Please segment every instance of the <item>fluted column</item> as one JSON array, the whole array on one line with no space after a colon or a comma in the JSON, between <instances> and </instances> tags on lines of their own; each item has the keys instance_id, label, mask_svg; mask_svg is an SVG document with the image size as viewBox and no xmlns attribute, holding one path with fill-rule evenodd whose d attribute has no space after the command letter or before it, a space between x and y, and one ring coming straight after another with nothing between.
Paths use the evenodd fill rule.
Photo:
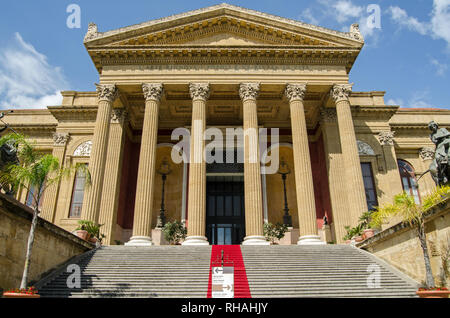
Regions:
<instances>
[{"instance_id":1,"label":"fluted column","mask_svg":"<svg viewBox=\"0 0 450 318\"><path fill-rule=\"evenodd\" d=\"M114 84L104 84L102 85L96 84L98 97L98 107L96 121L92 143L92 149L89 164L89 168L91 175L91 186L87 187L85 195L86 199L83 204L82 219L98 222L99 212L105 167L105 163L107 154L107 145L109 137L110 120L113 102L118 96L118 90Z\"/></svg>"},{"instance_id":2,"label":"fluted column","mask_svg":"<svg viewBox=\"0 0 450 318\"><path fill-rule=\"evenodd\" d=\"M306 84L288 84L285 92L290 104L291 123L294 163L294 167L299 225L299 238L298 245L309 244L325 244L319 237L317 228L316 213L314 190L311 165L307 129L303 101L306 90Z\"/></svg>"},{"instance_id":3,"label":"fluted column","mask_svg":"<svg viewBox=\"0 0 450 318\"><path fill-rule=\"evenodd\" d=\"M351 216L351 222L350 226L355 226L358 222L359 218L363 212L367 211L367 205L358 150L357 143L349 100L352 84L337 84L332 87L331 95L335 102L343 159L345 163L345 172L349 203L349 212Z\"/></svg>"},{"instance_id":4,"label":"fluted column","mask_svg":"<svg viewBox=\"0 0 450 318\"><path fill-rule=\"evenodd\" d=\"M123 108L115 108L112 112L109 138L107 152L107 157L105 169L107 172L104 177L104 181L102 194L102 198L100 206L99 223L103 224L102 233L106 236L104 243L108 245L112 244L114 241L118 207L122 166L125 124L126 123L127 113Z\"/></svg>"},{"instance_id":5,"label":"fluted column","mask_svg":"<svg viewBox=\"0 0 450 318\"><path fill-rule=\"evenodd\" d=\"M206 102L209 97L209 83L190 83L189 88L191 97L193 101L190 149L189 178L188 209L188 233L183 245L207 245L209 244L205 235L206 227L206 163L204 157L205 142L204 141L204 133L206 126Z\"/></svg>"},{"instance_id":6,"label":"fluted column","mask_svg":"<svg viewBox=\"0 0 450 318\"><path fill-rule=\"evenodd\" d=\"M53 224L55 220L56 205L59 192L60 184L60 180L47 188L44 195L43 200L42 210L40 216ZM54 144L52 155L58 159L60 167L62 167L64 162L64 158L66 150L66 146L70 138L69 133L56 132L53 136Z\"/></svg>"},{"instance_id":7,"label":"fluted column","mask_svg":"<svg viewBox=\"0 0 450 318\"><path fill-rule=\"evenodd\" d=\"M259 145L259 129L257 117L257 105L256 101L260 88L260 83L241 83L239 91L240 96L243 102L243 116L244 138L244 183L246 236L242 245L269 245L270 243L265 240L263 230L263 220L262 197L260 162Z\"/></svg>"},{"instance_id":8,"label":"fluted column","mask_svg":"<svg viewBox=\"0 0 450 318\"><path fill-rule=\"evenodd\" d=\"M159 83L157 84L142 84L145 100L145 111L140 152L136 193L133 228L133 233L130 241L125 245L138 246L150 246L153 244L151 238L152 212L154 193L155 170L156 160L157 135L158 131L158 117L160 100L163 90L163 85Z\"/></svg>"}]
</instances>

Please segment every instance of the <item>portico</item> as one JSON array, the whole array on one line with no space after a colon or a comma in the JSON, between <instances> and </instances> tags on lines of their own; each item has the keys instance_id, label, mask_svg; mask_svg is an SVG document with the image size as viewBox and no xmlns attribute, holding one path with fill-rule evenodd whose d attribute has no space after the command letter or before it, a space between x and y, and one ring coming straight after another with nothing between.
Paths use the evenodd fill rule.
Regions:
<instances>
[{"instance_id":1,"label":"portico","mask_svg":"<svg viewBox=\"0 0 450 318\"><path fill-rule=\"evenodd\" d=\"M44 151L52 152L65 164L88 163L93 185L82 192L83 176L76 176L50 188L43 201L42 217L72 231L80 219L100 222L107 244L125 244L131 246L149 246L162 243L156 228L162 194L162 179L157 172L162 162L167 162L172 170L165 181L165 205L167 221L185 221L188 235L183 245L233 244L266 245L263 228L265 222L283 222L284 192L282 177L277 172L281 161L285 162L291 171L286 180L286 193L292 224L290 244L309 244L342 243L346 226L355 226L361 214L374 205L389 201L393 194L403 191L396 160L409 160L422 170L419 151L428 140L426 123L412 123L413 127L423 127L423 143L409 142L406 123L417 120L395 106L384 105L384 92L353 92L348 75L365 42L356 24L346 32L341 32L230 5L223 4L101 33L95 24L90 24L84 44L99 74L99 82L95 92L62 91L63 103L30 115L39 118L28 121L43 122L48 135L41 140ZM226 149L221 163L208 161L206 154ZM432 187L432 182L424 176L421 191ZM400 144L393 143L393 126L398 131ZM28 195L22 191L17 196L23 203ZM19 129L31 129L18 120ZM24 118L29 115L17 112Z\"/></svg>"}]
</instances>

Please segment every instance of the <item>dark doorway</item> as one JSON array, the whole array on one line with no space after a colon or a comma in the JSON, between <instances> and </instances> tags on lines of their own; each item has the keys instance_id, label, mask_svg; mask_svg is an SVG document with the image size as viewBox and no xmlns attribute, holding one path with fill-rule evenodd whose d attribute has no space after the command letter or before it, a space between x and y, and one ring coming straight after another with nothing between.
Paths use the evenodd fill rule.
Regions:
<instances>
[{"instance_id":1,"label":"dark doorway","mask_svg":"<svg viewBox=\"0 0 450 318\"><path fill-rule=\"evenodd\" d=\"M207 176L206 202L207 206L206 233L209 242L213 245L223 245L240 244L243 240L245 236L244 190L244 185L243 176Z\"/></svg>"}]
</instances>

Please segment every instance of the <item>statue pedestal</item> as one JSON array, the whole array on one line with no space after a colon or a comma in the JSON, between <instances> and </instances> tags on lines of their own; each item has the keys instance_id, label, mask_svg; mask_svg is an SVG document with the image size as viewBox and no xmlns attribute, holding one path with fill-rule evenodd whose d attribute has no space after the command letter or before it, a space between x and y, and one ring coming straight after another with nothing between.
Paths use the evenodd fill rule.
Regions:
<instances>
[{"instance_id":1,"label":"statue pedestal","mask_svg":"<svg viewBox=\"0 0 450 318\"><path fill-rule=\"evenodd\" d=\"M291 227L289 227L288 230L288 232L286 232L284 237L280 240L276 240L275 242L279 245L296 245L298 240L299 234L299 229L295 229Z\"/></svg>"},{"instance_id":2,"label":"statue pedestal","mask_svg":"<svg viewBox=\"0 0 450 318\"><path fill-rule=\"evenodd\" d=\"M319 230L319 235L322 241L327 242L325 243L330 243L333 241L332 236L331 228L330 225L324 225L323 224L322 229Z\"/></svg>"},{"instance_id":3,"label":"statue pedestal","mask_svg":"<svg viewBox=\"0 0 450 318\"><path fill-rule=\"evenodd\" d=\"M156 228L152 229L152 241L154 244L155 245L169 245L169 243L165 240L164 235L161 228Z\"/></svg>"}]
</instances>

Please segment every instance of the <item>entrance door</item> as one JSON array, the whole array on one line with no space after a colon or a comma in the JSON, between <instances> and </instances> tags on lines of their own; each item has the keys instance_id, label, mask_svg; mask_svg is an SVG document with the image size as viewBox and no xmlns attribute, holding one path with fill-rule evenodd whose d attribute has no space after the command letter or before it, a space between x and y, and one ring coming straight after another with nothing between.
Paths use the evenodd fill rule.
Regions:
<instances>
[{"instance_id":1,"label":"entrance door","mask_svg":"<svg viewBox=\"0 0 450 318\"><path fill-rule=\"evenodd\" d=\"M209 242L213 245L223 245L240 244L243 240L245 236L244 190L243 176L207 176L207 184L206 197L207 203L206 234Z\"/></svg>"}]
</instances>

